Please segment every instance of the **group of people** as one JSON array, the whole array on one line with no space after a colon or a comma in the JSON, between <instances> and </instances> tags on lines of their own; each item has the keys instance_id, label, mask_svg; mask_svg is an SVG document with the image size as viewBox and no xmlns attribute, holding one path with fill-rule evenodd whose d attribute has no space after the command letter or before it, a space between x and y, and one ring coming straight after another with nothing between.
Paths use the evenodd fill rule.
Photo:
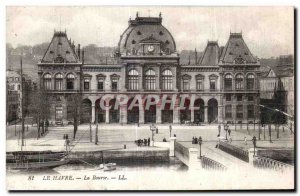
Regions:
<instances>
[{"instance_id":1,"label":"group of people","mask_svg":"<svg viewBox=\"0 0 300 196\"><path fill-rule=\"evenodd\" d=\"M146 138L142 139L135 140L136 145L139 146L150 146L150 138L146 139Z\"/></svg>"},{"instance_id":2,"label":"group of people","mask_svg":"<svg viewBox=\"0 0 300 196\"><path fill-rule=\"evenodd\" d=\"M192 144L198 144L198 141L200 140L200 136L199 139L197 137L193 137L192 140Z\"/></svg>"}]
</instances>

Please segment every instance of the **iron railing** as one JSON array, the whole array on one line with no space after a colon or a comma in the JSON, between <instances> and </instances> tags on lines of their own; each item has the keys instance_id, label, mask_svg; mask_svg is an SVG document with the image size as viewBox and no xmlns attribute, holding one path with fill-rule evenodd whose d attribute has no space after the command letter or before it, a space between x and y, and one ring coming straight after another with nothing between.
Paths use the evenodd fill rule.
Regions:
<instances>
[{"instance_id":1,"label":"iron railing","mask_svg":"<svg viewBox=\"0 0 300 196\"><path fill-rule=\"evenodd\" d=\"M259 156L254 156L253 159L253 164L256 168L265 169L270 169L272 170L284 172L285 171L294 169L293 168L293 166L276 160L270 158Z\"/></svg>"},{"instance_id":2,"label":"iron railing","mask_svg":"<svg viewBox=\"0 0 300 196\"><path fill-rule=\"evenodd\" d=\"M224 165L209 158L204 156L202 156L201 159L201 164L203 169L212 170L221 170L223 171L227 169Z\"/></svg>"},{"instance_id":3,"label":"iron railing","mask_svg":"<svg viewBox=\"0 0 300 196\"><path fill-rule=\"evenodd\" d=\"M225 142L220 141L219 144L219 149L221 149L221 150L230 154L246 162L249 162L249 152L237 147L232 145Z\"/></svg>"}]
</instances>

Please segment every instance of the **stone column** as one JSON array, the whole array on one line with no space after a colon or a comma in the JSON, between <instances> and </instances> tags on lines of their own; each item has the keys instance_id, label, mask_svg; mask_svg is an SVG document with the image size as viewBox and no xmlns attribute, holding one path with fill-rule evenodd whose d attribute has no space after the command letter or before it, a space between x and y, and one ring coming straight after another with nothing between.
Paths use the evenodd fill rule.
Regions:
<instances>
[{"instance_id":1,"label":"stone column","mask_svg":"<svg viewBox=\"0 0 300 196\"><path fill-rule=\"evenodd\" d=\"M219 105L218 108L218 121L219 123L223 122L223 106Z\"/></svg>"},{"instance_id":2,"label":"stone column","mask_svg":"<svg viewBox=\"0 0 300 196\"><path fill-rule=\"evenodd\" d=\"M160 105L156 105L156 122L157 124L161 124L162 123L161 112L162 114L161 109Z\"/></svg>"},{"instance_id":3,"label":"stone column","mask_svg":"<svg viewBox=\"0 0 300 196\"><path fill-rule=\"evenodd\" d=\"M127 105L121 105L120 108L120 123L125 124L127 124Z\"/></svg>"},{"instance_id":4,"label":"stone column","mask_svg":"<svg viewBox=\"0 0 300 196\"><path fill-rule=\"evenodd\" d=\"M208 107L206 104L204 107L204 123L208 123Z\"/></svg>"},{"instance_id":5,"label":"stone column","mask_svg":"<svg viewBox=\"0 0 300 196\"><path fill-rule=\"evenodd\" d=\"M144 111L145 113L144 108L141 108L139 111L139 123L142 124L140 123L144 124Z\"/></svg>"},{"instance_id":6,"label":"stone column","mask_svg":"<svg viewBox=\"0 0 300 196\"><path fill-rule=\"evenodd\" d=\"M92 116L91 123L95 123L95 104L96 103L92 102Z\"/></svg>"},{"instance_id":7,"label":"stone column","mask_svg":"<svg viewBox=\"0 0 300 196\"><path fill-rule=\"evenodd\" d=\"M179 108L178 110L180 103L180 99L181 98L177 97L175 103L174 102L173 115L173 123L178 123L176 124L180 123L179 118Z\"/></svg>"},{"instance_id":8,"label":"stone column","mask_svg":"<svg viewBox=\"0 0 300 196\"><path fill-rule=\"evenodd\" d=\"M170 157L174 157L175 155L175 147L176 137L170 137L170 141L169 154Z\"/></svg>"},{"instance_id":9,"label":"stone column","mask_svg":"<svg viewBox=\"0 0 300 196\"><path fill-rule=\"evenodd\" d=\"M194 122L194 109L191 109L191 122Z\"/></svg>"},{"instance_id":10,"label":"stone column","mask_svg":"<svg viewBox=\"0 0 300 196\"><path fill-rule=\"evenodd\" d=\"M110 113L109 108L109 103L105 102L106 103L105 106L106 104L105 112L106 116L105 121L105 123L109 124L110 120L109 119L109 111Z\"/></svg>"}]
</instances>

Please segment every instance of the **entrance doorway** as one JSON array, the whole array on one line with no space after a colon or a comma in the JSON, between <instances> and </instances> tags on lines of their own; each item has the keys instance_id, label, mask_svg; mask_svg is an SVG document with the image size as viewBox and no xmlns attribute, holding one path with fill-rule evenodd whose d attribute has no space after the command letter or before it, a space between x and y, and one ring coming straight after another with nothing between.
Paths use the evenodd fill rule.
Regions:
<instances>
[{"instance_id":1,"label":"entrance doorway","mask_svg":"<svg viewBox=\"0 0 300 196\"><path fill-rule=\"evenodd\" d=\"M129 107L131 103L133 100L133 98L131 98L127 103L127 122L128 124L137 123L139 122L139 107L137 106L132 107L132 109L130 108L129 110Z\"/></svg>"},{"instance_id":2,"label":"entrance doorway","mask_svg":"<svg viewBox=\"0 0 300 196\"><path fill-rule=\"evenodd\" d=\"M208 123L217 123L218 121L218 103L216 99L213 98L209 100L208 103Z\"/></svg>"},{"instance_id":3,"label":"entrance doorway","mask_svg":"<svg viewBox=\"0 0 300 196\"><path fill-rule=\"evenodd\" d=\"M195 99L194 107L199 108L196 110L194 110L194 121L195 123L199 123L204 122L204 101L201 99L197 99L196 101Z\"/></svg>"}]
</instances>

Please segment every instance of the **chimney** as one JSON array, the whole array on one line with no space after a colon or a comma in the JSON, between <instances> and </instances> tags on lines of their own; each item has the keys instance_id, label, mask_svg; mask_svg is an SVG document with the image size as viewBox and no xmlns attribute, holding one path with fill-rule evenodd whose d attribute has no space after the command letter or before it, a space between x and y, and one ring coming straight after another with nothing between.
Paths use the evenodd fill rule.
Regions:
<instances>
[{"instance_id":1,"label":"chimney","mask_svg":"<svg viewBox=\"0 0 300 196\"><path fill-rule=\"evenodd\" d=\"M79 60L80 62L80 44L78 44L77 52Z\"/></svg>"},{"instance_id":2,"label":"chimney","mask_svg":"<svg viewBox=\"0 0 300 196\"><path fill-rule=\"evenodd\" d=\"M84 50L82 50L82 64L84 64Z\"/></svg>"},{"instance_id":3,"label":"chimney","mask_svg":"<svg viewBox=\"0 0 300 196\"><path fill-rule=\"evenodd\" d=\"M197 51L195 47L195 65L197 65Z\"/></svg>"}]
</instances>

